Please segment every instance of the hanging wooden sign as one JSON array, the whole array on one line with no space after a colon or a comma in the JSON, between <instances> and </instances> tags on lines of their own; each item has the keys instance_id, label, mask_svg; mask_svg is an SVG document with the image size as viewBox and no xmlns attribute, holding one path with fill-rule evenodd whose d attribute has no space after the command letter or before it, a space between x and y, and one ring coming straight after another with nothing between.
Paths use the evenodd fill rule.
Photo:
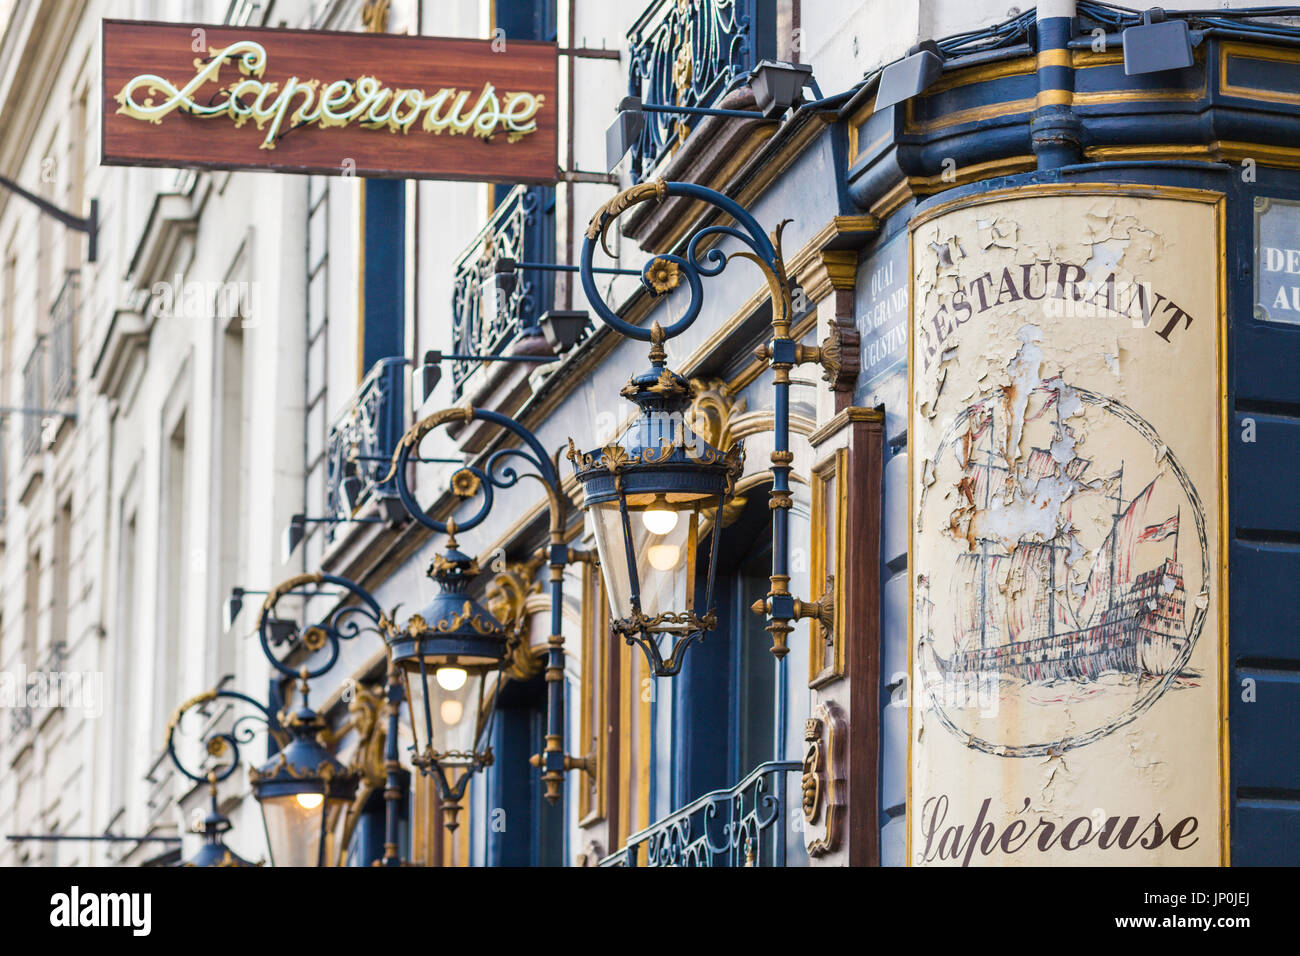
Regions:
<instances>
[{"instance_id":1,"label":"hanging wooden sign","mask_svg":"<svg viewBox=\"0 0 1300 956\"><path fill-rule=\"evenodd\" d=\"M557 140L557 46L552 43L463 39L103 20L102 157L103 164L262 170L297 173L535 183L555 181Z\"/></svg>"},{"instance_id":2,"label":"hanging wooden sign","mask_svg":"<svg viewBox=\"0 0 1300 956\"><path fill-rule=\"evenodd\" d=\"M1023 188L954 200L912 222L911 411L911 690L909 860L921 865L1208 865L1225 859L1224 652L1226 637L1222 195L1186 189L1080 185Z\"/></svg>"}]
</instances>

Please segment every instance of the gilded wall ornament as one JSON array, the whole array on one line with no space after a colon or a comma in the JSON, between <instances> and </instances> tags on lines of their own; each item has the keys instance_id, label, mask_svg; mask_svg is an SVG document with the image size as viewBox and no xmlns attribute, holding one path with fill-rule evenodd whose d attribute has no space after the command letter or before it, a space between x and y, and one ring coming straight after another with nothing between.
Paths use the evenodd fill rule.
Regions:
<instances>
[{"instance_id":1,"label":"gilded wall ornament","mask_svg":"<svg viewBox=\"0 0 1300 956\"><path fill-rule=\"evenodd\" d=\"M805 749L801 782L801 803L805 827L805 845L810 857L819 857L837 851L842 841L846 805L846 751L847 725L838 706L832 702L822 702L805 725Z\"/></svg>"}]
</instances>

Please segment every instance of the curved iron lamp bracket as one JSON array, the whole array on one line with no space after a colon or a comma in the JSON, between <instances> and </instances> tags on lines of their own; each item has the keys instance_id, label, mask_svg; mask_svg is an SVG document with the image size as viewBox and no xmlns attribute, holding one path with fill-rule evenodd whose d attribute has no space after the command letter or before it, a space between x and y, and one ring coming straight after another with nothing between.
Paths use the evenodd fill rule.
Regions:
<instances>
[{"instance_id":1,"label":"curved iron lamp bracket","mask_svg":"<svg viewBox=\"0 0 1300 956\"><path fill-rule=\"evenodd\" d=\"M282 747L288 743L288 737L274 712L256 699L240 692L218 688L213 688L191 698L180 705L168 721L165 740L166 751L177 769L187 778L197 783L207 783L213 786L231 776L240 764L240 745L251 743L256 733L252 724L262 723ZM234 721L229 730L209 733L204 739L205 754L216 758L229 758L218 767L205 770L194 770L187 766L176 750L176 733L186 714L219 699L235 700L252 706L256 712L242 715Z\"/></svg>"},{"instance_id":2,"label":"curved iron lamp bracket","mask_svg":"<svg viewBox=\"0 0 1300 956\"><path fill-rule=\"evenodd\" d=\"M564 528L564 499L557 470L552 459L534 433L514 419L498 412L470 407L453 407L434 412L411 427L398 442L393 455L392 466L383 481L393 480L403 505L416 522L440 534L452 534L473 529L485 520L495 502L494 490L511 488L523 477L533 477L546 488L551 514L552 531ZM463 500L482 495L482 503L470 516L461 520L444 522L430 516L419 505L409 487L407 466L413 457L419 458L419 445L430 432L439 427L458 422L468 423L475 420L493 423L520 438L526 448L502 448L491 455L483 467L466 465L452 475L451 491ZM521 474L507 461L516 458L531 466L534 472Z\"/></svg>"},{"instance_id":3,"label":"curved iron lamp bracket","mask_svg":"<svg viewBox=\"0 0 1300 956\"><path fill-rule=\"evenodd\" d=\"M374 631L385 637L392 627L391 619L367 590L347 578L321 572L296 575L283 581L269 591L264 601L258 623L258 634L265 657L281 675L305 682L327 673L338 660L342 641L351 639L365 631ZM279 600L291 592L313 585L328 585L340 587L358 599L357 603L342 604L334 609L319 622L303 629L297 636L297 643L312 653L328 647L324 661L314 666L292 667L275 655L272 645L284 642L273 632L274 608Z\"/></svg>"}]
</instances>

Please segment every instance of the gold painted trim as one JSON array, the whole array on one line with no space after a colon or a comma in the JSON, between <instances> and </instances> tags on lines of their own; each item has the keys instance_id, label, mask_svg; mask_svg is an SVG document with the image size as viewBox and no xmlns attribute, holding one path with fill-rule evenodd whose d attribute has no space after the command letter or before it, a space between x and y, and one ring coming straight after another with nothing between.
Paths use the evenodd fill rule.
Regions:
<instances>
[{"instance_id":1,"label":"gold painted trim","mask_svg":"<svg viewBox=\"0 0 1300 956\"><path fill-rule=\"evenodd\" d=\"M1038 66L1038 59L1032 55L978 66L969 69L956 71L943 77L925 92L926 98L954 89L1012 76L1034 75ZM904 129L907 133L930 132L967 122L1033 110L1035 99L1024 99L991 104L946 114L942 117L922 122L916 120L913 106L915 99L909 99L906 104ZM851 149L850 167L856 157Z\"/></svg>"},{"instance_id":2,"label":"gold painted trim","mask_svg":"<svg viewBox=\"0 0 1300 956\"><path fill-rule=\"evenodd\" d=\"M919 197L930 195L958 186L1000 176L1012 175L1017 173L1031 171L1037 168L1037 158L1032 154L1024 154L985 162L963 167L958 167L956 176L950 181L945 181L942 173L924 177L908 177L906 183L912 194Z\"/></svg>"},{"instance_id":3,"label":"gold painted trim","mask_svg":"<svg viewBox=\"0 0 1300 956\"><path fill-rule=\"evenodd\" d=\"M873 153L883 144L893 140L893 129L888 130L864 148L860 146L861 127L865 125L875 114L875 96L847 122L848 140L848 158L847 167L852 168L862 156Z\"/></svg>"},{"instance_id":4,"label":"gold painted trim","mask_svg":"<svg viewBox=\"0 0 1300 956\"><path fill-rule=\"evenodd\" d=\"M1071 105L1074 100L1074 94L1072 90L1062 89L1048 89L1039 91L1036 100L1037 107L1052 105Z\"/></svg>"},{"instance_id":5,"label":"gold painted trim","mask_svg":"<svg viewBox=\"0 0 1300 956\"><path fill-rule=\"evenodd\" d=\"M1161 102L1196 101L1207 97L1207 87L1203 77L1203 83L1197 88L1189 90L1157 90L1103 91L1074 94L1074 104L1082 106L1113 103L1136 102Z\"/></svg>"},{"instance_id":6,"label":"gold painted trim","mask_svg":"<svg viewBox=\"0 0 1300 956\"><path fill-rule=\"evenodd\" d=\"M1117 90L1074 93L1074 105L1091 105L1111 103L1154 101L1192 101L1205 98L1208 94L1208 79L1203 48L1198 48L1194 53L1194 64L1202 67L1201 84L1196 90ZM1120 65L1125 61L1121 49L1096 54L1090 50L1072 50L1071 64L1076 71L1105 66Z\"/></svg>"},{"instance_id":7,"label":"gold painted trim","mask_svg":"<svg viewBox=\"0 0 1300 956\"><path fill-rule=\"evenodd\" d=\"M1220 612L1220 731L1221 835L1221 865L1231 866L1231 778L1228 694L1232 685L1232 675L1230 670L1229 571L1230 538L1228 468L1228 434L1230 411L1228 390L1227 349L1227 317L1228 299L1227 270L1226 197L1221 195L1215 206L1217 225L1219 288L1220 303L1218 319L1220 440L1219 449L1219 485L1221 565L1219 569L1221 589Z\"/></svg>"},{"instance_id":8,"label":"gold painted trim","mask_svg":"<svg viewBox=\"0 0 1300 956\"><path fill-rule=\"evenodd\" d=\"M1214 206L1218 252L1218 393L1220 425L1218 455L1220 478L1218 496L1220 509L1219 622L1219 658L1220 670L1219 708L1220 844L1220 865L1230 865L1230 835L1231 801L1227 697L1229 684L1228 557L1228 495L1226 462L1228 405L1226 343L1227 304L1225 195L1217 191L1151 184L1109 183L1042 183L962 197L939 204L914 219L908 225L909 288L908 305L908 419L909 443L913 433L915 304L911 286L915 273L912 236L918 226L954 209L1034 196L1063 195L1129 196L1206 203ZM914 702L913 671L915 659L915 632L913 591L915 515L914 491L916 458L909 446L908 467L908 664L908 737L904 818L906 866L912 867Z\"/></svg>"},{"instance_id":9,"label":"gold painted trim","mask_svg":"<svg viewBox=\"0 0 1300 956\"><path fill-rule=\"evenodd\" d=\"M752 435L773 430L775 426L774 410L762 409L736 416L730 422L729 433L733 440L740 440ZM791 412L789 416L790 432L807 437L816 430L816 422L812 419Z\"/></svg>"},{"instance_id":10,"label":"gold painted trim","mask_svg":"<svg viewBox=\"0 0 1300 956\"><path fill-rule=\"evenodd\" d=\"M1069 49L1055 48L1039 51L1036 60L1036 69L1042 69L1048 67L1060 67L1073 68L1073 60Z\"/></svg>"},{"instance_id":11,"label":"gold painted trim","mask_svg":"<svg viewBox=\"0 0 1300 956\"><path fill-rule=\"evenodd\" d=\"M1089 49L1071 49L1071 61L1070 66L1076 70L1112 65L1123 64L1122 46L1115 49L1102 52L1096 52Z\"/></svg>"},{"instance_id":12,"label":"gold painted trim","mask_svg":"<svg viewBox=\"0 0 1300 956\"><path fill-rule=\"evenodd\" d=\"M1085 158L1094 161L1119 160L1137 161L1176 158L1192 158L1210 161L1241 161L1250 158L1261 164L1300 170L1300 148L1219 140L1208 144L1163 144L1092 147L1085 149Z\"/></svg>"},{"instance_id":13,"label":"gold painted trim","mask_svg":"<svg viewBox=\"0 0 1300 956\"><path fill-rule=\"evenodd\" d=\"M611 851L626 844L627 837L638 829L630 818L632 809L632 720L633 676L635 672L635 660L631 654L618 653L620 681L619 707L618 798L619 810L617 832L611 835ZM617 647L611 636L610 643Z\"/></svg>"},{"instance_id":14,"label":"gold painted trim","mask_svg":"<svg viewBox=\"0 0 1300 956\"><path fill-rule=\"evenodd\" d=\"M811 510L810 527L810 542L811 552L809 588L819 602L823 599L828 576L826 567L832 563L834 569L830 576L830 586L835 614L830 648L816 645L821 639L821 627L814 623L808 630L810 644L808 686L817 689L845 675L845 657L842 610L845 606L844 582L845 578L844 558L847 529L847 499L848 449L841 446L812 468L810 487ZM828 555L826 528L829 518L828 485L834 481L835 554Z\"/></svg>"},{"instance_id":15,"label":"gold painted trim","mask_svg":"<svg viewBox=\"0 0 1300 956\"><path fill-rule=\"evenodd\" d=\"M579 778L579 828L586 827L606 819L606 790L608 767L608 653L617 653L618 645L609 638L608 605L599 568L591 563L583 563L578 567L582 577L581 662L580 753L588 753L593 741L597 757L595 774ZM600 646L599 662L593 650Z\"/></svg>"},{"instance_id":16,"label":"gold painted trim","mask_svg":"<svg viewBox=\"0 0 1300 956\"><path fill-rule=\"evenodd\" d=\"M1017 58L993 62L947 73L925 91L926 97L953 89L1013 76L1032 75L1037 70L1037 60L1032 54Z\"/></svg>"},{"instance_id":17,"label":"gold painted trim","mask_svg":"<svg viewBox=\"0 0 1300 956\"><path fill-rule=\"evenodd\" d=\"M1032 112L1036 105L1036 97L1002 102L946 113L939 117L931 120L919 121L915 119L913 104L916 100L910 98L907 102L904 129L907 134L923 134L945 129L968 123L1006 116L1011 116Z\"/></svg>"},{"instance_id":18,"label":"gold painted trim","mask_svg":"<svg viewBox=\"0 0 1300 956\"><path fill-rule=\"evenodd\" d=\"M823 444L850 423L871 421L884 422L884 413L880 409L855 406L849 406L844 409L820 426L808 436L810 444L815 448Z\"/></svg>"},{"instance_id":19,"label":"gold painted trim","mask_svg":"<svg viewBox=\"0 0 1300 956\"><path fill-rule=\"evenodd\" d=\"M1219 93L1226 96L1235 96L1259 101L1290 104L1300 104L1300 93L1230 84L1227 78L1229 56L1236 56L1240 59L1251 59L1261 61L1300 64L1300 52L1290 48L1262 47L1251 44L1228 41L1221 43L1219 50Z\"/></svg>"},{"instance_id":20,"label":"gold painted trim","mask_svg":"<svg viewBox=\"0 0 1300 956\"><path fill-rule=\"evenodd\" d=\"M900 178L896 184L892 187L870 207L870 212L883 220L899 209L914 197L906 178Z\"/></svg>"},{"instance_id":21,"label":"gold painted trim","mask_svg":"<svg viewBox=\"0 0 1300 956\"><path fill-rule=\"evenodd\" d=\"M876 98L873 94L870 100L851 116L847 119L848 145L848 161L847 165L850 169L864 153L859 147L860 129L875 113ZM865 152L873 151L877 145L878 141L870 146ZM892 132L886 138L892 138Z\"/></svg>"},{"instance_id":22,"label":"gold painted trim","mask_svg":"<svg viewBox=\"0 0 1300 956\"><path fill-rule=\"evenodd\" d=\"M637 807L639 822L634 832L644 829L651 824L650 813L650 780L653 698L658 691L657 679L649 671L649 666L642 654L628 646L625 654L636 663L636 672L639 676L635 692L640 705L638 709L637 729L638 733L636 778L639 785ZM645 680L650 680L651 695L642 694Z\"/></svg>"}]
</instances>

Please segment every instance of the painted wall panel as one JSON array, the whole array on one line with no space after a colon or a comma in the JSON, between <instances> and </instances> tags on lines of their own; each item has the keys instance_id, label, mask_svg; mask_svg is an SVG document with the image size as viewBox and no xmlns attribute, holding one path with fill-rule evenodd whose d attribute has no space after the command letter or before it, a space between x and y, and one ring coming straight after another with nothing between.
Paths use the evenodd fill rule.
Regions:
<instances>
[{"instance_id":1,"label":"painted wall panel","mask_svg":"<svg viewBox=\"0 0 1300 956\"><path fill-rule=\"evenodd\" d=\"M912 683L910 861L937 865L1214 864L1222 859L1221 708L1223 569L1222 195L1208 191L1075 185L990 193L939 206L913 221L911 605Z\"/></svg>"}]
</instances>

